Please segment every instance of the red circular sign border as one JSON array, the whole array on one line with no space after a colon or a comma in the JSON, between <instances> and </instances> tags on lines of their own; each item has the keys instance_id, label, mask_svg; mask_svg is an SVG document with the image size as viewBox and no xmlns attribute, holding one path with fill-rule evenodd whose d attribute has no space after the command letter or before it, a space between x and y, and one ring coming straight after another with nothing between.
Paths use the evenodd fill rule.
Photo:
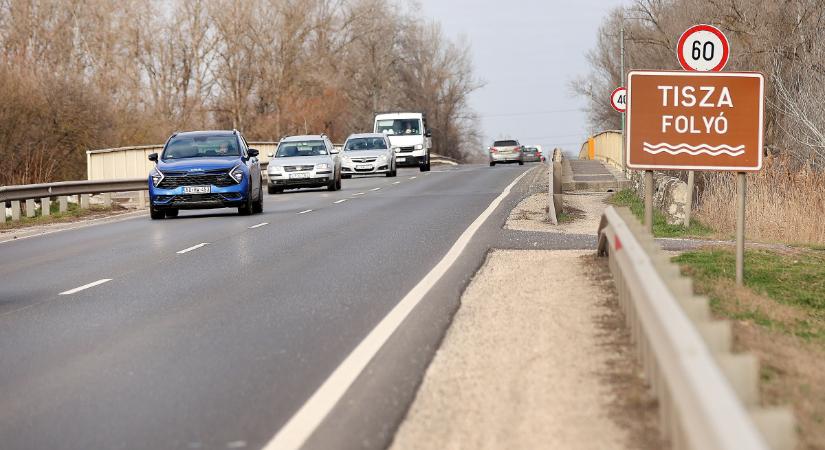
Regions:
<instances>
[{"instance_id":1,"label":"red circular sign border","mask_svg":"<svg viewBox=\"0 0 825 450\"><path fill-rule=\"evenodd\" d=\"M729 60L730 54L730 48L728 39L721 30L714 26L705 24L699 24L691 27L683 33L679 40L677 48L677 54L680 64L684 70L688 71L699 72L699 71L689 66L683 55L683 48L686 41L693 33L700 31L707 31L712 33L718 37L722 43L723 49L723 56L722 60L717 66L710 70L712 72L719 72L725 67Z\"/></svg>"},{"instance_id":2,"label":"red circular sign border","mask_svg":"<svg viewBox=\"0 0 825 450\"><path fill-rule=\"evenodd\" d=\"M617 108L613 102L613 98L616 93L621 90L627 90L626 87L621 86L617 88L611 93L610 99L611 97L611 106L618 112L622 113L626 113L627 109L627 107L626 106L624 110Z\"/></svg>"}]
</instances>

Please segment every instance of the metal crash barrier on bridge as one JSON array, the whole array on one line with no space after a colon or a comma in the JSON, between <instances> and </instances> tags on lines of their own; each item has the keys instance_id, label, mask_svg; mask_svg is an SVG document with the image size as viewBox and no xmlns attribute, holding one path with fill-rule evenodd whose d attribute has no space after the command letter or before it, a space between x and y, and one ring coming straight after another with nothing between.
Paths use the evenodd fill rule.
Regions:
<instances>
[{"instance_id":1,"label":"metal crash barrier on bridge","mask_svg":"<svg viewBox=\"0 0 825 450\"><path fill-rule=\"evenodd\" d=\"M795 422L792 412L785 408L762 408L759 403L759 363L753 355L731 353L732 332L729 322L711 319L708 298L694 295L692 280L681 275L679 269L661 249L627 208L607 207L599 228L598 255L608 257L620 303L648 381L659 402L660 428L674 449L719 450L761 449L792 450L796 444Z\"/></svg>"}]
</instances>

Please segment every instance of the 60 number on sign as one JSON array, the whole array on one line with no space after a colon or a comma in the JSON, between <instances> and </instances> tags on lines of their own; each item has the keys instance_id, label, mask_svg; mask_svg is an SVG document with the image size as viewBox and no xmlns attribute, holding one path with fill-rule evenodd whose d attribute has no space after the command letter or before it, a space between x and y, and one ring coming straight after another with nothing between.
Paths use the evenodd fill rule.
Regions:
<instances>
[{"instance_id":1,"label":"60 number on sign","mask_svg":"<svg viewBox=\"0 0 825 450\"><path fill-rule=\"evenodd\" d=\"M729 43L725 35L718 28L703 24L691 27L680 37L677 51L678 59L684 70L691 71L721 71L727 63L730 56Z\"/></svg>"}]
</instances>

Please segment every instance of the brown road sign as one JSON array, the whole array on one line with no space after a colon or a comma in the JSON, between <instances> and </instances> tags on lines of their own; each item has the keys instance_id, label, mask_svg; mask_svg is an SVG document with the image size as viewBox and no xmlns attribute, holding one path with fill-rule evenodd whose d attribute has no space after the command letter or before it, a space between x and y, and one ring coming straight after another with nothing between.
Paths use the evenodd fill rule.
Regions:
<instances>
[{"instance_id":1,"label":"brown road sign","mask_svg":"<svg viewBox=\"0 0 825 450\"><path fill-rule=\"evenodd\" d=\"M632 169L649 170L691 170L758 171L762 165L764 99L764 77L757 73L722 73L635 71L628 75L627 140L627 166Z\"/></svg>"}]
</instances>

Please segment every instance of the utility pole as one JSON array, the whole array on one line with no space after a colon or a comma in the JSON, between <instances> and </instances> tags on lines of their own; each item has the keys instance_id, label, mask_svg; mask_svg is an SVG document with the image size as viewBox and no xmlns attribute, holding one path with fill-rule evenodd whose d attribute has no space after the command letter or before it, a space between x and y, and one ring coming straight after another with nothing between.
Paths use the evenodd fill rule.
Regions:
<instances>
[{"instance_id":1,"label":"utility pole","mask_svg":"<svg viewBox=\"0 0 825 450\"><path fill-rule=\"evenodd\" d=\"M626 112L621 113L621 125L622 147L621 158L622 170L626 178L627 177L626 156L626 135L625 137L626 129ZM622 14L620 34L620 51L621 55L620 58L621 82L621 86L625 88L625 56L624 45L625 41L624 38L624 18ZM625 104L627 106L627 98Z\"/></svg>"}]
</instances>

